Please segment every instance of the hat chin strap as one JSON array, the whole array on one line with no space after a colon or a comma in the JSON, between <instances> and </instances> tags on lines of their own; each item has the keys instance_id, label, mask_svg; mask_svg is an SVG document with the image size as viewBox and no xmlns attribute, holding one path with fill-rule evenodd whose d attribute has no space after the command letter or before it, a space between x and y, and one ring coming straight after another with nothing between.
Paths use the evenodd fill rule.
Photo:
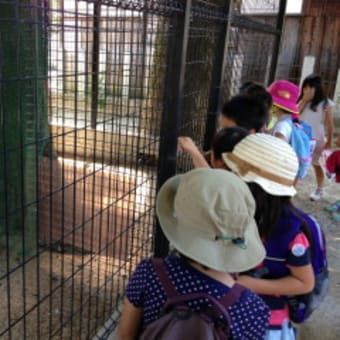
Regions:
<instances>
[{"instance_id":1,"label":"hat chin strap","mask_svg":"<svg viewBox=\"0 0 340 340\"><path fill-rule=\"evenodd\" d=\"M254 173L259 176L282 185L291 186L295 185L294 184L294 180L290 180L286 178L276 175L260 168L244 160L232 153L228 154L228 158L238 166L239 172L241 176L245 176L250 171Z\"/></svg>"}]
</instances>

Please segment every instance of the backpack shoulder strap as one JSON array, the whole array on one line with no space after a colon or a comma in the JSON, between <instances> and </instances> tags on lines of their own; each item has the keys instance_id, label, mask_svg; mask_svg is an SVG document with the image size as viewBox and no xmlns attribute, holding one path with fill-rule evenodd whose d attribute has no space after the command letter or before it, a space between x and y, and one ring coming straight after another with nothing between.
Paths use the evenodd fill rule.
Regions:
<instances>
[{"instance_id":1,"label":"backpack shoulder strap","mask_svg":"<svg viewBox=\"0 0 340 340\"><path fill-rule=\"evenodd\" d=\"M221 314L226 319L230 325L230 317L227 308L234 304L240 297L246 288L238 284L236 284L223 296L219 299L215 299L215 298L206 293L201 292L182 295L178 293L175 287L170 280L166 272L166 268L163 259L159 258L152 258L151 261L156 273L158 276L165 291L167 295L167 302L165 306L165 310L169 306L182 304L195 299L206 298L212 303L211 310L216 317Z\"/></svg>"},{"instance_id":2,"label":"backpack shoulder strap","mask_svg":"<svg viewBox=\"0 0 340 340\"><path fill-rule=\"evenodd\" d=\"M236 283L230 290L230 291L220 298L219 301L225 308L227 308L234 304L237 300L238 301L241 296L246 289L246 288Z\"/></svg>"},{"instance_id":3,"label":"backpack shoulder strap","mask_svg":"<svg viewBox=\"0 0 340 340\"><path fill-rule=\"evenodd\" d=\"M154 256L151 260L153 266L155 271L159 278L168 298L168 299L174 297L178 295L178 293L176 289L168 277L167 272L166 274L166 269L164 261L162 258L155 258Z\"/></svg>"}]
</instances>

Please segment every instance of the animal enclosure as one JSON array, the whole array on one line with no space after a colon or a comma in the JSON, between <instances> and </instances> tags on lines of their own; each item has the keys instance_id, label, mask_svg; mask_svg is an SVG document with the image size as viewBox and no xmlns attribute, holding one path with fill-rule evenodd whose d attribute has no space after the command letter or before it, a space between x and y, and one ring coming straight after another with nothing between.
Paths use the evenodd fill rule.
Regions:
<instances>
[{"instance_id":1,"label":"animal enclosure","mask_svg":"<svg viewBox=\"0 0 340 340\"><path fill-rule=\"evenodd\" d=\"M91 339L104 324L100 337L104 339L115 328L126 283L135 266L141 259L154 253L161 255L167 252L167 245L155 218L155 199L158 188L168 177L193 166L185 156L176 154L177 136L190 135L202 148L209 149L222 101L235 94L242 82L252 79L266 84L274 78L284 11L285 1L215 0L169 1L165 0L153 1L0 0L0 292L2 307L0 311L0 339ZM271 13L273 20L268 24L258 19L257 13Z\"/></svg>"}]
</instances>

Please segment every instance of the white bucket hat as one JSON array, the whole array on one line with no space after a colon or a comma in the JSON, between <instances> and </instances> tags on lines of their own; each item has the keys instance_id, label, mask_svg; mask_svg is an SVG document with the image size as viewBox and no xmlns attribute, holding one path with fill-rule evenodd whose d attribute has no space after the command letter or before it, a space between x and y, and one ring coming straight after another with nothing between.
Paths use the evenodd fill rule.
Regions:
<instances>
[{"instance_id":1,"label":"white bucket hat","mask_svg":"<svg viewBox=\"0 0 340 340\"><path fill-rule=\"evenodd\" d=\"M259 235L256 223L254 219L255 207L255 202L250 191L245 183L233 173L224 170L204 169L197 169L184 174L173 177L164 183L158 194L156 208L160 224L165 235L171 244L181 253L191 259L210 268L224 272L242 272L254 267L264 259L265 251Z\"/></svg>"},{"instance_id":2,"label":"white bucket hat","mask_svg":"<svg viewBox=\"0 0 340 340\"><path fill-rule=\"evenodd\" d=\"M225 163L233 172L237 174L246 182L254 182L261 186L263 190L272 195L277 196L293 196L297 193L294 185L294 181L296 177L299 165L297 157L295 152L288 143L276 137L265 134L259 133L248 136L235 146L231 153L224 153L222 156Z\"/></svg>"}]
</instances>

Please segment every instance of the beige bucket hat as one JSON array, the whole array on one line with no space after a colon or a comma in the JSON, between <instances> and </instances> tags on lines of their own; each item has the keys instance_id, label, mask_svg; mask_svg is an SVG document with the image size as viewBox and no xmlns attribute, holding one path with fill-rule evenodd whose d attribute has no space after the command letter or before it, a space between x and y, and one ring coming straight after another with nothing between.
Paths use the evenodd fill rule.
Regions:
<instances>
[{"instance_id":1,"label":"beige bucket hat","mask_svg":"<svg viewBox=\"0 0 340 340\"><path fill-rule=\"evenodd\" d=\"M293 196L297 193L294 185L294 181L296 177L299 165L297 157L295 152L288 143L276 137L267 134L259 133L248 136L235 146L231 153L224 153L222 156L225 163L231 170L242 178L246 182L254 182L261 186L267 193L276 196Z\"/></svg>"},{"instance_id":2,"label":"beige bucket hat","mask_svg":"<svg viewBox=\"0 0 340 340\"><path fill-rule=\"evenodd\" d=\"M180 253L210 268L224 272L242 272L254 267L264 259L265 253L254 218L255 208L255 202L250 191L245 183L233 173L224 170L206 169L196 169L184 174L173 177L164 183L157 196L156 210L162 230L169 241Z\"/></svg>"}]
</instances>

